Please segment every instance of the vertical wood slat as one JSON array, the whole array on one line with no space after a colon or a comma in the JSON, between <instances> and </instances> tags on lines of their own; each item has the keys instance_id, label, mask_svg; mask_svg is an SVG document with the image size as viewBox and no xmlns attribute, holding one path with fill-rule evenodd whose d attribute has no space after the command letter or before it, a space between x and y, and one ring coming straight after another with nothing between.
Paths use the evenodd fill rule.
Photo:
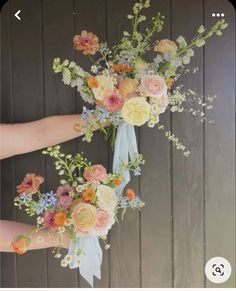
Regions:
<instances>
[{"instance_id":1,"label":"vertical wood slat","mask_svg":"<svg viewBox=\"0 0 236 291\"><path fill-rule=\"evenodd\" d=\"M111 246L110 251L110 287L114 288L119 287L124 287L129 288L140 287L140 248L139 225L139 214L137 210L128 209L125 215L124 220L119 223L114 225L110 233L110 242ZM119 1L107 0L107 39L109 47L111 47L121 39L123 31L130 27L130 21L127 20L126 15L132 13L132 6L136 2L132 0L126 1ZM133 188L138 193L139 191L139 177L132 177L132 181L127 186ZM112 170L112 164L113 154L111 150L109 153L109 160L110 170Z\"/></svg>"},{"instance_id":2,"label":"vertical wood slat","mask_svg":"<svg viewBox=\"0 0 236 291\"><path fill-rule=\"evenodd\" d=\"M23 20L19 21L14 17L11 17L12 56L13 86L14 102L13 106L14 114L14 122L26 122L39 119L43 117L43 89L42 66L42 50L41 11L41 2L38 0L34 1L34 5L30 5L27 0L16 1L12 0L11 5L13 13L21 8ZM24 256L17 256L17 263L18 287L46 287L46 250L28 251ZM39 173L44 176L44 159L39 151L24 155L15 157L15 174L16 184L20 183L26 173L31 172ZM29 223L35 223L34 219L30 219L21 211L17 211L16 220L23 221ZM31 266L34 266L37 261L37 271Z\"/></svg>"},{"instance_id":3,"label":"vertical wood slat","mask_svg":"<svg viewBox=\"0 0 236 291\"><path fill-rule=\"evenodd\" d=\"M55 57L60 57L61 60L68 59L73 60L73 46L72 42L74 30L73 15L73 0L42 0L43 32L43 42L44 66L45 112L46 116L70 114L75 113L75 103L74 92L69 86L65 86L61 80L61 76L53 72L52 67L52 62ZM56 259L50 248L47 253L47 287L53 288L60 287L78 287L78 271L67 268L62 268L60 264L61 259ZM54 190L55 192L59 184L59 178L55 169L53 159L47 156L46 163L46 174L45 178L47 191ZM73 140L62 144L62 152L74 154L76 153L76 140ZM63 250L62 254L66 255L66 250Z\"/></svg>"},{"instance_id":4,"label":"vertical wood slat","mask_svg":"<svg viewBox=\"0 0 236 291\"><path fill-rule=\"evenodd\" d=\"M11 16L10 3L8 2L2 7L1 16L1 123L12 123L13 119L12 110L13 104L12 85L11 78L12 74L11 65L11 51L10 28L10 20ZM8 220L14 219L15 215L14 199L15 193L14 162L14 158L9 158L2 161L1 162L1 219ZM17 287L16 262L16 255L12 253L1 253L1 287L8 288L12 287ZM0 234L0 239L3 239L1 232Z\"/></svg>"},{"instance_id":5,"label":"vertical wood slat","mask_svg":"<svg viewBox=\"0 0 236 291\"><path fill-rule=\"evenodd\" d=\"M218 256L224 257L231 263L232 271L231 277L224 283L218 285L223 288L235 287L235 184L235 86L235 10L228 0L215 0L213 1L205 0L205 23L208 28L217 20L211 17L212 12L220 12L225 14L225 18L229 25L221 37L213 37L207 44L205 48L205 94L216 94L218 97L215 102L214 110L210 117L215 120L215 125L206 125L205 146L205 166L206 216L206 261L213 257ZM216 287L216 284L212 283L207 280L207 287Z\"/></svg>"},{"instance_id":6,"label":"vertical wood slat","mask_svg":"<svg viewBox=\"0 0 236 291\"><path fill-rule=\"evenodd\" d=\"M80 34L82 30L86 30L95 34L99 37L100 41L105 42L106 38L105 27L106 14L105 13L105 0L75 0L75 33ZM103 165L107 168L108 164L106 147L107 148L106 143L104 139L104 135L100 132L95 132L93 139L91 143L83 142L81 137L78 141L78 150L79 152L83 151L88 160L94 164L99 163ZM103 261L101 269L101 280L95 279L94 287L100 287L109 287L109 274L108 255L108 251L103 250ZM80 52L75 53L76 62L83 68L89 72L91 67L92 63L89 59ZM89 107L88 104L84 103L78 92L76 94L76 101L77 105L76 108L78 113L82 113L82 107L84 106ZM88 283L80 276L79 287L85 288L89 287Z\"/></svg>"},{"instance_id":7,"label":"vertical wood slat","mask_svg":"<svg viewBox=\"0 0 236 291\"><path fill-rule=\"evenodd\" d=\"M176 150L173 145L173 226L174 260L173 264L174 272L174 287L204 287L204 212L203 205L204 201L203 174L203 125L188 113L173 113L172 124L173 131L184 143L191 153L189 158L185 158L180 151ZM203 23L203 1L195 1L179 0L177 1L172 1L172 34L174 40L180 34L186 37L188 43L197 32L199 25ZM189 68L192 69L197 66L199 70L195 75L191 73L181 78L180 83L184 84L183 90L191 89L201 95L203 92L203 62L202 49L196 49L194 57L191 61Z\"/></svg>"},{"instance_id":8,"label":"vertical wood slat","mask_svg":"<svg viewBox=\"0 0 236 291\"><path fill-rule=\"evenodd\" d=\"M142 198L146 203L141 213L141 272L141 287L172 287L172 237L171 204L171 173L170 169L171 163L170 148L170 144L162 132L156 128L148 128L146 125L140 128L140 151L144 156L146 162L142 172L140 183L141 187L140 191ZM170 39L170 1L152 1L151 6L145 13L149 19L158 12L165 16L164 21L164 27L162 32L154 36L153 40L166 38ZM166 128L170 128L170 113L166 112L160 116L160 123L165 124ZM156 54L150 52L149 55L151 61ZM146 25L142 28L141 31L145 31Z\"/></svg>"}]
</instances>

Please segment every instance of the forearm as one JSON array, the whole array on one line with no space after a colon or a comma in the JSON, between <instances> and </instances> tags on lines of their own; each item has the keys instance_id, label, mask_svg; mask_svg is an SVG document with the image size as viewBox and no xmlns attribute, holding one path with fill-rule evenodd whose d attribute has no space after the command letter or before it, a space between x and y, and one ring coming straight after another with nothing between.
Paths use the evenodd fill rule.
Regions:
<instances>
[{"instance_id":1,"label":"forearm","mask_svg":"<svg viewBox=\"0 0 236 291\"><path fill-rule=\"evenodd\" d=\"M40 120L21 124L5 125L7 124L1 125L1 159L16 155L30 152L58 144L75 138L79 136L84 134L83 130L83 126L85 122L78 113L73 115L52 116L44 118ZM93 130L97 130L99 128L94 122L94 126Z\"/></svg>"},{"instance_id":2,"label":"forearm","mask_svg":"<svg viewBox=\"0 0 236 291\"><path fill-rule=\"evenodd\" d=\"M34 228L34 226L23 223L12 221L2 220L0 223L0 252L13 252L11 245L13 239L19 235L23 234L28 233ZM43 229L30 235L31 243L27 250L43 249L46 248L55 247L59 245L59 235L55 232L51 232L49 233L47 229ZM62 239L62 244L64 248L67 248L69 244L69 236L68 232L64 232ZM42 242L39 243L38 237L42 238Z\"/></svg>"}]
</instances>

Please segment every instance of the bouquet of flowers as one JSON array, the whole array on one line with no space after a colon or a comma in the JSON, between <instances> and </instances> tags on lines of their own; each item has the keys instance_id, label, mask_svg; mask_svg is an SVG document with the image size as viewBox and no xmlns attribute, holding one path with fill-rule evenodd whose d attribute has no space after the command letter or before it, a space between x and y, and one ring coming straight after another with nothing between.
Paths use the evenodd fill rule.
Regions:
<instances>
[{"instance_id":1,"label":"bouquet of flowers","mask_svg":"<svg viewBox=\"0 0 236 291\"><path fill-rule=\"evenodd\" d=\"M33 173L29 173L25 176L23 181L17 188L18 195L15 199L15 205L22 209L24 206L26 213L30 216L37 215L37 227L33 229L30 233L20 235L13 240L12 247L17 253L21 254L26 251L31 242L30 235L42 229L46 229L50 232L55 231L58 233L59 237L58 247L55 248L56 252L55 257L60 259L61 255L60 250L62 246L62 240L64 232L69 232L70 238L70 244L68 253L61 261L61 266L73 268L79 267L81 275L93 286L93 275L100 278L100 267L102 260L102 252L97 238L100 238L106 242L107 235L112 226L118 219L118 212L122 209L122 220L127 208L140 209L144 204L131 188L127 188L124 194L117 195L117 191L121 185L123 177L123 169L136 173L140 171L140 166L144 161L141 155L137 155L135 159L127 164L123 163L118 172L112 174L108 173L104 167L100 164L92 165L81 154L77 153L74 157L70 154L66 155L60 151L60 146L56 146L47 148L43 153L52 157L55 159L55 167L58 173L61 178L60 185L55 192L43 193L39 190L40 185L44 182L44 178ZM37 236L38 243L42 242L43 237ZM106 244L105 249L110 246Z\"/></svg>"},{"instance_id":2,"label":"bouquet of flowers","mask_svg":"<svg viewBox=\"0 0 236 291\"><path fill-rule=\"evenodd\" d=\"M127 133L132 135L133 144L135 144L135 137L132 127L147 123L149 127L157 126L160 130L164 131L166 136L173 144L178 149L187 157L190 153L178 138L172 132L165 129L164 125L160 123L160 115L168 109L172 112L187 112L199 118L201 122L206 121L206 110L210 110L215 96L201 96L190 89L184 89L181 83L173 89L173 85L182 75L197 72L197 67L192 70L186 68L194 54L194 48L204 46L207 39L214 35L222 36L222 32L228 25L224 19L220 20L208 30L202 25L198 28L196 36L188 44L183 36L179 36L175 41L164 39L152 41L154 35L162 30L165 18L159 13L152 18L150 26L143 33L138 30L139 24L144 22L146 18L141 12L150 6L150 0L141 0L133 5L133 14L127 15L132 27L131 32L124 30L122 40L111 49L104 43L100 42L97 36L91 32L82 31L80 35L75 35L73 41L75 50L88 56L92 63L91 72L87 72L73 61L65 60L61 62L60 58L55 58L53 62L53 69L55 73L62 73L63 83L76 88L85 102L95 105L94 109L83 107L83 117L86 121L81 129L85 132L84 140L90 142L92 138L94 126L99 126L113 146L120 144L120 138L127 140ZM146 62L145 57L151 50L155 53L152 62ZM107 122L111 125L108 129L102 125ZM97 58L93 58L96 53Z\"/></svg>"}]
</instances>

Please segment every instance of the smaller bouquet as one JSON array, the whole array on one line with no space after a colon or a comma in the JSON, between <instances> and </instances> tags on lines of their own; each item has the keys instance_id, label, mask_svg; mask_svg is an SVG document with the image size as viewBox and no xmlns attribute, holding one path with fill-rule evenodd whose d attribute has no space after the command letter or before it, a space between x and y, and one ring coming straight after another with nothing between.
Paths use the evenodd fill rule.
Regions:
<instances>
[{"instance_id":1,"label":"smaller bouquet","mask_svg":"<svg viewBox=\"0 0 236 291\"><path fill-rule=\"evenodd\" d=\"M33 173L28 173L21 184L17 188L18 195L15 199L15 205L22 209L24 206L26 213L30 216L37 215L37 226L29 233L20 235L13 240L12 247L16 253L21 254L26 251L31 242L30 235L42 229L46 229L50 232L57 232L59 236L58 247L54 249L56 259L61 257L62 240L64 232L69 232L71 241L68 253L61 261L61 266L65 267L69 265L70 268L79 267L82 276L92 285L94 275L100 278L100 269L102 253L98 240L99 237L106 242L107 235L112 226L118 219L118 211L122 208L122 220L127 208L140 209L144 204L131 188L126 189L125 193L117 196L117 191L122 183L124 169L138 174L140 170L140 166L144 161L141 155L137 155L135 159L127 164L122 163L120 170L110 175L103 166L99 164L92 165L88 160L78 153L74 157L70 154L66 155L60 151L60 146L55 146L43 151L43 154L51 156L55 159L55 167L58 173L61 178L60 185L55 192L43 193L39 190L40 185L44 182L44 178ZM44 239L38 235L37 242L41 243ZM105 249L109 248L109 244L105 244Z\"/></svg>"}]
</instances>

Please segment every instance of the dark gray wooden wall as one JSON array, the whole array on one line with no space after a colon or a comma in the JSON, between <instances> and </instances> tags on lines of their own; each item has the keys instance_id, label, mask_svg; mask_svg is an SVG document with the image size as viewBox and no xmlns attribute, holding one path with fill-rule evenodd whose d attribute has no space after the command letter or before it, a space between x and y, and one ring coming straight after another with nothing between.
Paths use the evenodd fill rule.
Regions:
<instances>
[{"instance_id":1,"label":"dark gray wooden wall","mask_svg":"<svg viewBox=\"0 0 236 291\"><path fill-rule=\"evenodd\" d=\"M124 222L116 225L110 233L111 250L104 252L101 281L96 280L95 287L217 287L204 278L204 263L211 257L222 256L228 259L232 266L232 277L220 287L235 287L235 54L235 16L233 6L226 0L153 0L151 7L148 11L148 18L158 11L165 15L165 27L159 38L174 38L181 33L190 40L201 22L208 27L216 20L211 17L212 12L224 12L229 26L221 38L213 37L204 48L199 49L190 66L199 66L199 73L193 77L188 75L184 80L185 85L203 94L214 94L218 95L211 117L216 120L215 125L201 125L188 115L165 113L161 119L181 137L190 149L192 154L187 160L169 144L163 134L157 130L143 127L137 131L140 150L145 156L146 162L141 178L133 179L132 184L147 203L141 214L133 210L128 213ZM87 69L90 65L87 59L81 55L74 55L72 47L72 37L83 29L94 32L104 41L113 44L120 38L123 30L127 30L126 14L130 12L134 0L10 0L1 10L2 108L2 122L10 123L25 122L56 114L68 114L81 112L82 105L80 97L70 88L63 85L59 77L52 72L52 59L56 56L63 58L75 59ZM88 287L77 271L61 268L58 261L54 259L51 250L39 250L28 252L21 256L8 253L1 253L1 287ZM47 190L57 185L58 180L51 162L38 151L2 161L1 210L1 218L33 223L33 219L28 218L13 207L15 188L26 172L35 171L46 177ZM111 167L112 154L100 133L96 133L92 144L87 144L78 139L62 144L65 151L74 152L83 150L91 161L98 162ZM18 21L13 15L20 8L22 20Z\"/></svg>"}]
</instances>

